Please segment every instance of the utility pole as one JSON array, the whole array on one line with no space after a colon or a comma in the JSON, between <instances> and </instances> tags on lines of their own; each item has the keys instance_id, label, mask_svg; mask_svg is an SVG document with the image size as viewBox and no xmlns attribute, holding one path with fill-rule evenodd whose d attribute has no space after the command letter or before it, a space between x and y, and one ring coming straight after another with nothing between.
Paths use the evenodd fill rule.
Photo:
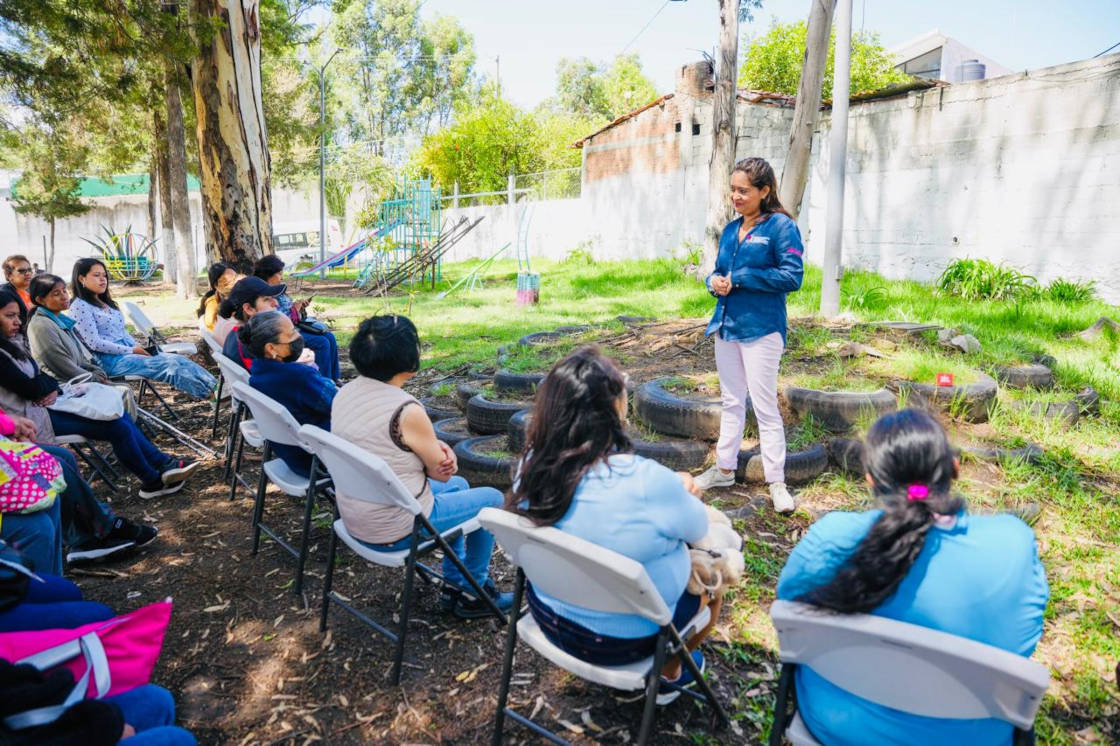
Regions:
<instances>
[{"instance_id":1,"label":"utility pole","mask_svg":"<svg viewBox=\"0 0 1120 746\"><path fill-rule=\"evenodd\" d=\"M497 91L499 98L501 95L501 90L500 67L500 55L495 56L496 74L496 81Z\"/></svg>"},{"instance_id":2,"label":"utility pole","mask_svg":"<svg viewBox=\"0 0 1120 746\"><path fill-rule=\"evenodd\" d=\"M825 249L823 264L820 314L830 318L839 314L842 270L842 247L847 130L850 92L850 59L852 12L852 0L839 0L836 18L836 35L830 142L830 160L827 195Z\"/></svg>"},{"instance_id":3,"label":"utility pole","mask_svg":"<svg viewBox=\"0 0 1120 746\"><path fill-rule=\"evenodd\" d=\"M326 136L325 119L325 70L342 49L337 49L319 69L320 117L320 147L319 170L319 188L320 206L319 263L321 264L325 261L326 217L325 187L325 140ZM326 279L326 269L324 265L320 270L320 279Z\"/></svg>"}]
</instances>

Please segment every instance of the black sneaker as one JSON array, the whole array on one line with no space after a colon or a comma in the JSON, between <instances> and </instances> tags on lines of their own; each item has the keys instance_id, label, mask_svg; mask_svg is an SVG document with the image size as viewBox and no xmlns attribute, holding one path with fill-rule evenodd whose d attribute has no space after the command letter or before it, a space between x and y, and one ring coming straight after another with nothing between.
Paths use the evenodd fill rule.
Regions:
<instances>
[{"instance_id":1,"label":"black sneaker","mask_svg":"<svg viewBox=\"0 0 1120 746\"><path fill-rule=\"evenodd\" d=\"M134 547L135 543L130 540L115 538L110 535L97 539L92 539L70 549L66 557L68 563L74 564L102 559Z\"/></svg>"},{"instance_id":2,"label":"black sneaker","mask_svg":"<svg viewBox=\"0 0 1120 746\"><path fill-rule=\"evenodd\" d=\"M168 465L161 473L161 480L164 485L171 485L183 482L199 467L200 462L196 461L188 462L181 460L173 460Z\"/></svg>"},{"instance_id":3,"label":"black sneaker","mask_svg":"<svg viewBox=\"0 0 1120 746\"><path fill-rule=\"evenodd\" d=\"M439 603L440 610L449 611L459 618L466 619L480 618L493 615L493 610L489 604L475 596L473 590L466 590L453 586L445 584L441 592ZM513 594L509 592L499 592L492 580L488 580L483 585L483 589L503 614L508 613L512 606L513 600Z\"/></svg>"},{"instance_id":4,"label":"black sneaker","mask_svg":"<svg viewBox=\"0 0 1120 746\"><path fill-rule=\"evenodd\" d=\"M150 499L174 493L182 489L184 482L180 482L170 485L166 485L160 480L155 482L141 485L139 492L139 497L143 499Z\"/></svg>"},{"instance_id":5,"label":"black sneaker","mask_svg":"<svg viewBox=\"0 0 1120 746\"><path fill-rule=\"evenodd\" d=\"M125 518L118 516L115 520L114 524L108 535L109 537L132 541L135 547L141 547L147 545L157 537L158 529L153 526L134 523Z\"/></svg>"}]
</instances>

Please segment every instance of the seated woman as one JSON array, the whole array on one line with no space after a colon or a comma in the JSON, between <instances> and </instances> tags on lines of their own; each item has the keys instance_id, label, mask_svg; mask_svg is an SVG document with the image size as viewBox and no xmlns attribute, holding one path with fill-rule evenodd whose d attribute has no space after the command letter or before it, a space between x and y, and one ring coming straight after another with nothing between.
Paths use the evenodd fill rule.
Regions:
<instances>
[{"instance_id":1,"label":"seated woman","mask_svg":"<svg viewBox=\"0 0 1120 746\"><path fill-rule=\"evenodd\" d=\"M210 396L216 385L216 379L206 370L183 355L160 353L153 355L128 334L123 315L110 295L107 270L103 262L95 257L77 260L74 266L71 289L74 299L70 309L78 336L97 357L98 364L111 377L135 375L167 383L195 398L200 399Z\"/></svg>"},{"instance_id":2,"label":"seated woman","mask_svg":"<svg viewBox=\"0 0 1120 746\"><path fill-rule=\"evenodd\" d=\"M641 562L674 616L674 624L682 629L704 605L710 607L711 623L686 642L695 663L703 671L705 659L697 648L716 622L722 601L686 592L692 564L686 543L701 540L709 530L706 510L689 475L672 471L656 462L633 454L631 442L624 431L628 400L624 375L597 349L588 347L573 352L555 365L539 387L519 474L506 506L542 526L551 526ZM639 615L601 613L565 603L529 587L529 609L546 636L556 645L580 659L603 665L622 665L652 655L659 627ZM662 669L662 677L684 687L692 683L692 677L675 658ZM679 698L679 691L665 689L657 698L658 705Z\"/></svg>"},{"instance_id":3,"label":"seated woman","mask_svg":"<svg viewBox=\"0 0 1120 746\"><path fill-rule=\"evenodd\" d=\"M44 372L62 382L89 373L95 382L106 383L109 377L93 358L91 353L74 331L75 321L64 314L71 302L64 279L53 274L41 274L33 279L28 290L33 310L26 322L25 328L31 353Z\"/></svg>"},{"instance_id":4,"label":"seated woman","mask_svg":"<svg viewBox=\"0 0 1120 746\"><path fill-rule=\"evenodd\" d=\"M415 326L404 316L375 316L362 322L351 342L350 357L360 376L343 386L334 400L331 419L333 433L383 459L418 502L435 529L442 532L475 516L482 508L502 505L502 493L491 487L470 488L465 479L453 476L458 468L452 448L437 439L430 420L419 401L401 387L418 372L420 363L420 344ZM336 504L349 533L376 551L396 551L409 547L415 517L403 509L372 504L339 492ZM512 593L500 593L487 573L495 539L483 528L449 543L470 573L503 612L512 606ZM468 582L449 559L443 559L444 586L439 607L463 619L490 615L490 605L475 596Z\"/></svg>"},{"instance_id":5,"label":"seated woman","mask_svg":"<svg viewBox=\"0 0 1120 746\"><path fill-rule=\"evenodd\" d=\"M307 317L307 309L310 299L293 302L285 291L277 297L279 311L288 316L297 326L306 347L314 353L315 361L322 375L336 382L340 381L340 367L337 340L328 327L323 323ZM263 257L254 265L253 274L271 285L283 287L283 271L285 264L278 256L271 254Z\"/></svg>"},{"instance_id":6,"label":"seated woman","mask_svg":"<svg viewBox=\"0 0 1120 746\"><path fill-rule=\"evenodd\" d=\"M211 265L208 270L209 290L202 297L196 315L207 330L213 332L218 318L218 312L220 304L234 284L238 275L234 267L224 262L218 262Z\"/></svg>"},{"instance_id":7,"label":"seated woman","mask_svg":"<svg viewBox=\"0 0 1120 746\"><path fill-rule=\"evenodd\" d=\"M258 278L249 276L239 279L222 305L221 314L228 315L234 319L234 323L223 343L223 352L224 356L238 363L247 370L251 370L254 360L249 347L242 342L237 330L258 313L277 310L276 296L284 291L284 286L271 286Z\"/></svg>"},{"instance_id":8,"label":"seated woman","mask_svg":"<svg viewBox=\"0 0 1120 746\"><path fill-rule=\"evenodd\" d=\"M868 484L883 508L862 512L830 512L814 523L791 553L777 583L777 598L804 602L840 613L869 613L961 636L1029 657L1041 636L1048 589L1031 528L1011 515L978 516L966 514L963 500L949 492L959 469L946 435L935 419L925 412L910 409L886 414L873 424L865 440L864 457ZM802 665L795 678L799 713L816 739L826 744L906 743L954 746L961 744L1011 744L1013 726L993 719L949 720L912 715L878 705L839 688Z\"/></svg>"},{"instance_id":9,"label":"seated woman","mask_svg":"<svg viewBox=\"0 0 1120 746\"><path fill-rule=\"evenodd\" d=\"M28 292L29 283L34 278L34 270L26 256L17 254L7 257L3 262L2 266L6 282L0 288L14 292L20 300L21 308L21 320L26 324L27 315L31 308L31 302Z\"/></svg>"},{"instance_id":10,"label":"seated woman","mask_svg":"<svg viewBox=\"0 0 1120 746\"><path fill-rule=\"evenodd\" d=\"M10 291L0 290L0 407L10 415L14 414L31 419L37 430L37 439L53 445L56 435L80 435L88 439L109 442L121 464L141 480L140 498L148 499L176 492L182 487L182 483L198 466L198 462L187 463L164 454L147 439L127 413L114 420L95 420L47 408L56 401L61 390L56 380L41 371L31 357L21 334L17 300Z\"/></svg>"},{"instance_id":11,"label":"seated woman","mask_svg":"<svg viewBox=\"0 0 1120 746\"><path fill-rule=\"evenodd\" d=\"M67 448L41 443L35 443L43 450L52 455L61 467L66 485L60 496L61 541L68 549L66 559L70 564L106 558L117 553L147 545L157 537L158 531L155 527L136 523L116 514L108 505L96 500L89 485L82 477L75 456ZM31 420L14 415L10 416L0 410L0 436L22 442L36 442L37 429Z\"/></svg>"},{"instance_id":12,"label":"seated woman","mask_svg":"<svg viewBox=\"0 0 1120 746\"><path fill-rule=\"evenodd\" d=\"M26 588L14 583L0 584L0 633L9 632L54 629L71 629L94 622L107 620L114 616L112 610L102 604L84 600L81 590L73 583L57 575L42 571L35 571L35 577L27 579ZM18 550L0 540L0 552L5 554L4 560L18 562L27 567L29 563Z\"/></svg>"},{"instance_id":13,"label":"seated woman","mask_svg":"<svg viewBox=\"0 0 1120 746\"><path fill-rule=\"evenodd\" d=\"M282 404L300 424L310 424L331 431L331 405L338 391L333 382L319 374L314 368L297 362L303 350L303 340L288 317L276 310L255 314L238 331L242 344L248 347L254 359L249 380L250 386ZM310 476L311 454L299 447L274 443L272 449L292 470L304 477Z\"/></svg>"}]
</instances>

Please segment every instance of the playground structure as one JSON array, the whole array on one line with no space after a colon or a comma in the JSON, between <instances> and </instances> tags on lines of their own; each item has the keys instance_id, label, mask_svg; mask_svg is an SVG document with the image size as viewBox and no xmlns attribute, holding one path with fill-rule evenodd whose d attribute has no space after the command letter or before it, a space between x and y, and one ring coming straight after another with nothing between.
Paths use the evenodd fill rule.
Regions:
<instances>
[{"instance_id":1,"label":"playground structure","mask_svg":"<svg viewBox=\"0 0 1120 746\"><path fill-rule=\"evenodd\" d=\"M105 236L99 241L83 238L88 243L99 251L104 261L111 279L128 282L140 282L150 279L161 266L156 253L156 240L131 230L131 226L127 227L123 233L117 233L109 226L101 226Z\"/></svg>"},{"instance_id":2,"label":"playground structure","mask_svg":"<svg viewBox=\"0 0 1120 746\"><path fill-rule=\"evenodd\" d=\"M368 293L376 291L386 280L397 276L399 268L406 264L414 265L405 277L413 282L423 282L429 273L433 286L441 273L438 258L434 263L413 261L418 256L428 254L441 237L441 197L439 189L434 189L428 179L403 181L397 185L391 198L381 202L378 214L378 223L374 240L367 241L368 254L354 285ZM425 272L417 276L413 270L421 265Z\"/></svg>"},{"instance_id":3,"label":"playground structure","mask_svg":"<svg viewBox=\"0 0 1120 746\"><path fill-rule=\"evenodd\" d=\"M518 270L516 294L516 302L517 306L535 305L539 302L540 284L540 273L532 273L528 247L528 237L532 216L531 205L526 204L522 211L519 221L517 241L517 252Z\"/></svg>"},{"instance_id":4,"label":"playground structure","mask_svg":"<svg viewBox=\"0 0 1120 746\"><path fill-rule=\"evenodd\" d=\"M433 288L438 277L439 268L443 255L482 221L483 217L479 217L472 221L463 215L460 220L438 237L430 246L416 251L402 261L384 269L373 272L367 280L364 287L364 294L382 294L406 281L413 282L423 282L425 277L430 277Z\"/></svg>"}]
</instances>

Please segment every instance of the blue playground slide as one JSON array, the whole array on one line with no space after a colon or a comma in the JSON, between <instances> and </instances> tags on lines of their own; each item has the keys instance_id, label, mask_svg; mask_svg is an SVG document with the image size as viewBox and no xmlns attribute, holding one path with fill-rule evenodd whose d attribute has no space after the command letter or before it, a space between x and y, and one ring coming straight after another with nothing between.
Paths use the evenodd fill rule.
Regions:
<instances>
[{"instance_id":1,"label":"blue playground slide","mask_svg":"<svg viewBox=\"0 0 1120 746\"><path fill-rule=\"evenodd\" d=\"M304 270L290 273L292 277L305 277L318 272L325 267L331 268L340 266L352 259L367 247L367 243L371 240L375 240L385 235L395 229L399 223L380 227L375 231L364 238L312 267Z\"/></svg>"}]
</instances>

